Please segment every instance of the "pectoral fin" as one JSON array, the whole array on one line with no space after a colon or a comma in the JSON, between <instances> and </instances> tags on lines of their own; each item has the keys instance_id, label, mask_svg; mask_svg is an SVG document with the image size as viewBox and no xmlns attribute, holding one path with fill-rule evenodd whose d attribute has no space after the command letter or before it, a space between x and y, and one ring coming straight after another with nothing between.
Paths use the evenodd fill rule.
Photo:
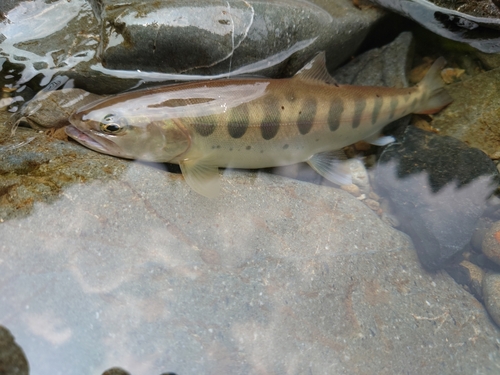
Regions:
<instances>
[{"instance_id":1,"label":"pectoral fin","mask_svg":"<svg viewBox=\"0 0 500 375\"><path fill-rule=\"evenodd\" d=\"M190 159L179 162L182 173L186 181L191 188L202 195L209 198L213 198L217 196L220 190L220 177L218 167L208 160L200 159L202 160L188 160Z\"/></svg>"},{"instance_id":2,"label":"pectoral fin","mask_svg":"<svg viewBox=\"0 0 500 375\"><path fill-rule=\"evenodd\" d=\"M313 155L307 162L315 171L328 180L339 185L348 185L352 183L352 179L349 173L349 168L346 162L345 164L346 156L342 150L338 150L336 151L332 151L320 153Z\"/></svg>"},{"instance_id":3,"label":"pectoral fin","mask_svg":"<svg viewBox=\"0 0 500 375\"><path fill-rule=\"evenodd\" d=\"M392 136L381 136L377 134L372 136L365 139L363 140L366 142L373 145L378 146L384 146L391 143L395 142L395 138Z\"/></svg>"}]
</instances>

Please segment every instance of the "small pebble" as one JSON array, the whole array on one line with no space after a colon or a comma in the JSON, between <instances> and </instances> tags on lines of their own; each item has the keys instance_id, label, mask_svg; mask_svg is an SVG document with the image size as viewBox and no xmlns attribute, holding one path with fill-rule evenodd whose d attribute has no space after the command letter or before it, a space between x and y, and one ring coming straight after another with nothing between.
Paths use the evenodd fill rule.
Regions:
<instances>
[{"instance_id":1,"label":"small pebble","mask_svg":"<svg viewBox=\"0 0 500 375\"><path fill-rule=\"evenodd\" d=\"M380 196L374 192L372 190L368 195L368 197L374 200L378 201L380 200Z\"/></svg>"},{"instance_id":2,"label":"small pebble","mask_svg":"<svg viewBox=\"0 0 500 375\"><path fill-rule=\"evenodd\" d=\"M366 151L370 150L372 146L368 143L365 141L360 141L354 144L354 148L358 151Z\"/></svg>"},{"instance_id":3,"label":"small pebble","mask_svg":"<svg viewBox=\"0 0 500 375\"><path fill-rule=\"evenodd\" d=\"M483 254L491 260L500 265L500 221L496 221L485 234L482 243L482 250Z\"/></svg>"},{"instance_id":4,"label":"small pebble","mask_svg":"<svg viewBox=\"0 0 500 375\"><path fill-rule=\"evenodd\" d=\"M451 68L446 68L441 71L441 76L444 82L448 84L453 83L460 80L458 79L465 73L465 69Z\"/></svg>"},{"instance_id":5,"label":"small pebble","mask_svg":"<svg viewBox=\"0 0 500 375\"><path fill-rule=\"evenodd\" d=\"M483 281L483 294L485 306L488 312L497 325L500 326L500 274L487 274Z\"/></svg>"},{"instance_id":6,"label":"small pebble","mask_svg":"<svg viewBox=\"0 0 500 375\"><path fill-rule=\"evenodd\" d=\"M376 201L372 199L368 198L369 199L364 200L364 202L368 207L374 211L376 211L380 208L380 204Z\"/></svg>"},{"instance_id":7,"label":"small pebble","mask_svg":"<svg viewBox=\"0 0 500 375\"><path fill-rule=\"evenodd\" d=\"M482 247L482 243L488 230L490 229L492 225L492 221L490 219L486 218L480 218L476 226L476 228L472 236L470 243L473 249L477 252L481 252Z\"/></svg>"},{"instance_id":8,"label":"small pebble","mask_svg":"<svg viewBox=\"0 0 500 375\"><path fill-rule=\"evenodd\" d=\"M370 190L370 184L367 170L362 161L358 159L348 159L350 172L352 179L352 183L356 185L360 188L362 193L368 193Z\"/></svg>"},{"instance_id":9,"label":"small pebble","mask_svg":"<svg viewBox=\"0 0 500 375\"><path fill-rule=\"evenodd\" d=\"M377 159L375 154L372 154L365 157L364 162L367 168L370 168L375 166L377 161Z\"/></svg>"},{"instance_id":10,"label":"small pebble","mask_svg":"<svg viewBox=\"0 0 500 375\"><path fill-rule=\"evenodd\" d=\"M356 185L355 184L351 184L349 185L343 185L342 184L341 189L347 192L356 197L359 197L361 194L360 188Z\"/></svg>"}]
</instances>

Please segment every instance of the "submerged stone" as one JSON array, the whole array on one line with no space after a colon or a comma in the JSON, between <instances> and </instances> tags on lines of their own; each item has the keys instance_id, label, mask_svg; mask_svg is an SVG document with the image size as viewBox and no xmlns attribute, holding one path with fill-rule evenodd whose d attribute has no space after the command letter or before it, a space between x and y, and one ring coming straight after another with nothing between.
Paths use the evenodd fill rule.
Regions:
<instances>
[{"instance_id":1,"label":"submerged stone","mask_svg":"<svg viewBox=\"0 0 500 375\"><path fill-rule=\"evenodd\" d=\"M397 141L384 149L380 157L379 164L375 170L375 180L383 195L390 199L396 215L401 223L400 228L412 238L421 262L429 271L438 269L463 250L464 246L469 243L479 220L486 206L486 201L496 188L498 181L498 172L492 161L480 150L468 147L465 143L450 137L440 136L409 126L395 134Z\"/></svg>"},{"instance_id":2,"label":"submerged stone","mask_svg":"<svg viewBox=\"0 0 500 375\"><path fill-rule=\"evenodd\" d=\"M424 27L437 34L456 41L467 43L483 52L492 53L496 53L500 52L500 20L497 16L489 17L473 15L439 6L427 0L374 0L375 2L417 22ZM453 3L459 3L463 5L471 2L459 2L453 1Z\"/></svg>"},{"instance_id":3,"label":"submerged stone","mask_svg":"<svg viewBox=\"0 0 500 375\"><path fill-rule=\"evenodd\" d=\"M482 250L483 254L491 260L500 265L500 222L495 222L488 230L485 234L482 243Z\"/></svg>"},{"instance_id":4,"label":"submerged stone","mask_svg":"<svg viewBox=\"0 0 500 375\"><path fill-rule=\"evenodd\" d=\"M448 91L454 100L446 109L434 117L432 124L443 135L448 135L461 140L470 146L480 149L493 159L500 159L500 98L498 91L500 84L500 67L477 75L467 80L447 86Z\"/></svg>"},{"instance_id":5,"label":"submerged stone","mask_svg":"<svg viewBox=\"0 0 500 375\"><path fill-rule=\"evenodd\" d=\"M29 364L22 349L15 341L9 330L2 326L0 326L0 373L7 375L29 375Z\"/></svg>"},{"instance_id":6,"label":"submerged stone","mask_svg":"<svg viewBox=\"0 0 500 375\"><path fill-rule=\"evenodd\" d=\"M349 0L317 1L318 6L305 0L249 1L232 0L224 2L216 1L133 1L126 4L116 1L59 0L55 1L36 0L32 1L19 1L4 7L4 19L0 21L0 48L3 56L0 63L16 64L16 87L22 88L27 83L40 87L48 85L55 74L69 78L66 88L77 87L98 94L115 93L142 85L169 81L224 77L239 74L266 74L270 76L290 76L301 68L317 51L326 50L330 67L336 67L354 53L374 25L384 13L370 7L361 12Z\"/></svg>"},{"instance_id":7,"label":"submerged stone","mask_svg":"<svg viewBox=\"0 0 500 375\"><path fill-rule=\"evenodd\" d=\"M370 209L344 191L270 175L236 171L223 173L222 195L210 200L192 191L181 176L129 161L126 171L115 179L67 185L57 200L36 204L30 215L6 221L0 225L2 260L0 264L0 320L9 317L9 328L27 338L38 366L51 373L82 374L92 370L99 374L113 365L132 373L206 373L235 374L258 373L262 368L271 373L291 374L324 373L402 373L426 360L425 372L446 374L487 372L500 361L497 344L500 334L480 304L444 273L428 274L420 265L408 237L383 223ZM52 341L36 339L32 322L45 326ZM78 362L66 353L79 353ZM462 345L472 339L475 345Z\"/></svg>"},{"instance_id":8,"label":"submerged stone","mask_svg":"<svg viewBox=\"0 0 500 375\"><path fill-rule=\"evenodd\" d=\"M41 130L52 128L58 128L69 124L69 116L78 108L102 98L101 96L90 93L80 89L60 89L62 90L41 91L32 99L21 108L20 111L9 119L10 124L15 127L21 123L27 123L31 128Z\"/></svg>"}]
</instances>

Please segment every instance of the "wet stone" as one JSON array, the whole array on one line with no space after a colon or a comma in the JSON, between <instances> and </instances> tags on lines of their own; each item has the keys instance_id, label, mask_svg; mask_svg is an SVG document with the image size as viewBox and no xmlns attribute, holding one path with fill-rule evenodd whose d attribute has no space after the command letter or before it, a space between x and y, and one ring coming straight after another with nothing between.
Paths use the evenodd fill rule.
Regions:
<instances>
[{"instance_id":1,"label":"wet stone","mask_svg":"<svg viewBox=\"0 0 500 375\"><path fill-rule=\"evenodd\" d=\"M102 375L130 375L130 373L126 371L119 367L113 367L103 372Z\"/></svg>"},{"instance_id":2,"label":"wet stone","mask_svg":"<svg viewBox=\"0 0 500 375\"><path fill-rule=\"evenodd\" d=\"M448 91L454 100L446 109L435 116L432 124L443 135L449 135L461 140L470 146L481 149L492 159L500 159L500 121L500 102L498 98L498 87L500 87L500 69L495 69L477 75L472 78L448 86Z\"/></svg>"},{"instance_id":3,"label":"wet stone","mask_svg":"<svg viewBox=\"0 0 500 375\"><path fill-rule=\"evenodd\" d=\"M320 374L329 372L333 366L338 373L401 373L426 361L425 373L485 373L500 360L497 344L500 334L476 299L454 282L446 273L429 274L420 266L409 237L383 223L368 207L344 191L261 173L226 171L222 177L222 195L210 200L192 191L180 176L140 163L128 163L128 169L114 180L68 184L58 199L48 203L37 203L29 216L13 218L0 225L2 260L0 264L0 319L9 316L13 329L27 337L33 337L31 321L58 322L58 342L34 341L30 349L50 373L81 374L93 369L108 369L110 361L134 374L146 367L152 375L160 372L230 374L258 373L264 367L268 373ZM68 347L81 354L85 361L64 360ZM18 269L30 270L20 279ZM136 372L126 363L137 363ZM26 308L26 295L30 295L28 312ZM475 345L462 345L472 340Z\"/></svg>"},{"instance_id":4,"label":"wet stone","mask_svg":"<svg viewBox=\"0 0 500 375\"><path fill-rule=\"evenodd\" d=\"M62 90L45 91L41 91L32 99L22 107L20 111L8 120L16 125L20 123L26 123L34 129L39 129L58 128L69 124L68 117L77 109L85 105L102 98L102 96L96 95L80 89L60 89Z\"/></svg>"},{"instance_id":5,"label":"wet stone","mask_svg":"<svg viewBox=\"0 0 500 375\"><path fill-rule=\"evenodd\" d=\"M0 326L0 374L5 375L29 375L29 365L23 351L15 341L9 330L2 326Z\"/></svg>"},{"instance_id":6,"label":"wet stone","mask_svg":"<svg viewBox=\"0 0 500 375\"><path fill-rule=\"evenodd\" d=\"M498 0L471 0L464 2L458 2L455 0L429 0L439 6L465 13L473 16L482 17L487 17L500 18L500 10L499 6L500 4Z\"/></svg>"},{"instance_id":7,"label":"wet stone","mask_svg":"<svg viewBox=\"0 0 500 375\"><path fill-rule=\"evenodd\" d=\"M350 159L344 163L348 163L349 172L352 178L352 183L358 186L362 193L368 194L370 190L370 182L367 170L362 160L358 159Z\"/></svg>"},{"instance_id":8,"label":"wet stone","mask_svg":"<svg viewBox=\"0 0 500 375\"><path fill-rule=\"evenodd\" d=\"M486 217L482 217L478 222L475 230L471 239L470 243L473 250L480 253L482 250L482 245L486 234L493 224L492 220Z\"/></svg>"},{"instance_id":9,"label":"wet stone","mask_svg":"<svg viewBox=\"0 0 500 375\"><path fill-rule=\"evenodd\" d=\"M401 230L409 234L414 242L421 262L429 270L439 269L449 260L462 251L471 239L478 221L486 207L486 201L498 184L498 172L490 159L480 150L469 147L462 142L453 138L440 136L409 126L399 130L395 135L397 141L384 149L380 157L379 164L375 170L375 180L382 196L388 197L392 202L393 211L401 223Z\"/></svg>"},{"instance_id":10,"label":"wet stone","mask_svg":"<svg viewBox=\"0 0 500 375\"><path fill-rule=\"evenodd\" d=\"M231 0L227 2L188 0L146 2L137 0L126 4L113 0L98 1L94 0L50 1L10 1L0 3L6 22L0 23L0 46L9 64L16 64L16 88L22 89L26 83L39 87L47 86L55 74L67 76L73 86L98 94L116 93L145 84L187 79L186 75L197 75L196 80L208 75L224 77L230 74L265 74L269 76L290 76L300 69L319 49L327 52L330 69L338 66L355 52L384 12L372 7L360 12L350 0L316 1L316 5L309 2L280 0L271 2ZM48 27L35 27L42 22Z\"/></svg>"},{"instance_id":11,"label":"wet stone","mask_svg":"<svg viewBox=\"0 0 500 375\"><path fill-rule=\"evenodd\" d=\"M50 202L58 198L64 188L76 182L90 182L96 179L106 181L121 174L127 166L127 161L94 152L73 142L62 141L49 135L24 128L18 128L13 136L9 129L3 128L0 137L0 222L13 217L23 216L30 213L36 202Z\"/></svg>"},{"instance_id":12,"label":"wet stone","mask_svg":"<svg viewBox=\"0 0 500 375\"><path fill-rule=\"evenodd\" d=\"M485 305L488 312L497 325L500 326L500 274L495 273L486 275L483 282L483 293Z\"/></svg>"},{"instance_id":13,"label":"wet stone","mask_svg":"<svg viewBox=\"0 0 500 375\"><path fill-rule=\"evenodd\" d=\"M349 193L355 197L359 197L361 195L361 191L359 187L358 186L354 184L349 184L351 185L342 185L340 188L345 191Z\"/></svg>"},{"instance_id":14,"label":"wet stone","mask_svg":"<svg viewBox=\"0 0 500 375\"><path fill-rule=\"evenodd\" d=\"M337 82L344 84L355 85L398 87L408 87L407 72L407 68L410 64L414 48L414 39L411 32L402 32L395 40L383 47L370 50L355 58L344 66L336 70L333 75Z\"/></svg>"},{"instance_id":15,"label":"wet stone","mask_svg":"<svg viewBox=\"0 0 500 375\"><path fill-rule=\"evenodd\" d=\"M441 0L432 2L427 0L403 0L399 1L391 0L372 0L375 2L389 9L413 20L435 33L449 39L465 43L484 52L491 53L496 53L500 52L500 20L489 11L483 10L477 13L478 7L473 5L479 3L479 0L471 1L465 1ZM449 9L435 4L443 5L443 3L452 4L460 7L458 11ZM490 9L496 9L499 5L490 3ZM499 14L496 10L494 14Z\"/></svg>"},{"instance_id":16,"label":"wet stone","mask_svg":"<svg viewBox=\"0 0 500 375\"><path fill-rule=\"evenodd\" d=\"M484 236L482 243L482 250L483 254L496 263L500 265L500 222L496 222L488 229Z\"/></svg>"}]
</instances>

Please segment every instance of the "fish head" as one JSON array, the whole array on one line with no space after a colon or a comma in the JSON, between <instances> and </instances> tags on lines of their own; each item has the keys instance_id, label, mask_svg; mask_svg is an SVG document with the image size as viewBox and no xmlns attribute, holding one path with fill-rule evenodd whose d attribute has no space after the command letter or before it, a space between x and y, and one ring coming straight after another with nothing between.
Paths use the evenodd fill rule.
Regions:
<instances>
[{"instance_id":1,"label":"fish head","mask_svg":"<svg viewBox=\"0 0 500 375\"><path fill-rule=\"evenodd\" d=\"M143 114L135 116L127 112L126 108L118 109L101 105L80 108L69 117L70 125L66 127L66 134L86 147L98 152L128 159L135 159L158 162L169 162L189 148L190 142L190 136L172 119L155 119Z\"/></svg>"}]
</instances>

